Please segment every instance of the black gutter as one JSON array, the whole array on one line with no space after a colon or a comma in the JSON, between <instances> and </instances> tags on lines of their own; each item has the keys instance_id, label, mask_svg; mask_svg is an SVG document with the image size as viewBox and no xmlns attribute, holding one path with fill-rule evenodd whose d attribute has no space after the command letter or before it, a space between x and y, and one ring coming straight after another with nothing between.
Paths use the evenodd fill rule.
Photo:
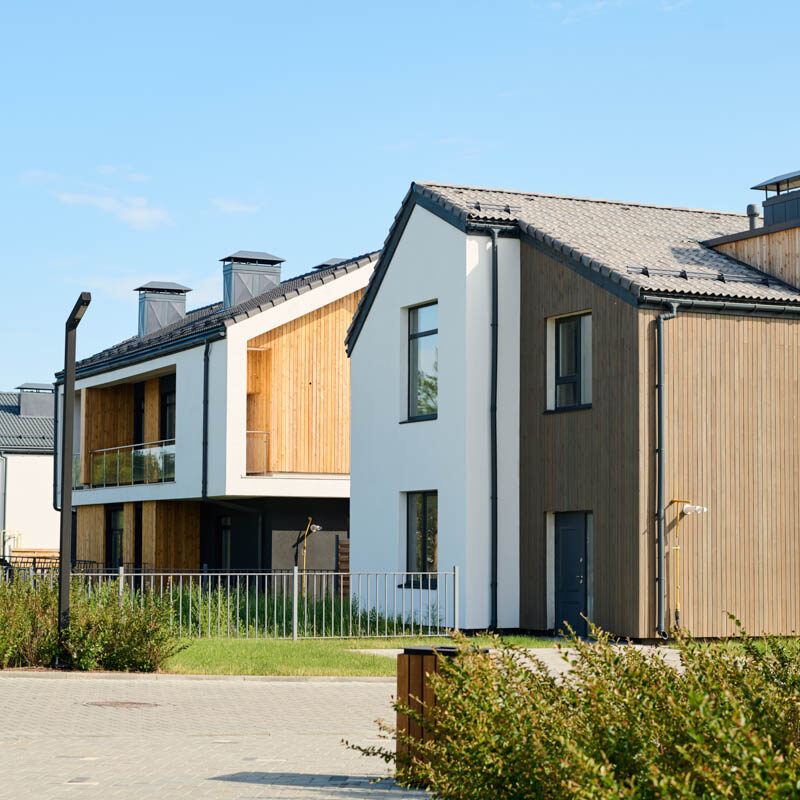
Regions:
<instances>
[{"instance_id":1,"label":"black gutter","mask_svg":"<svg viewBox=\"0 0 800 800\"><path fill-rule=\"evenodd\" d=\"M207 340L205 343L203 360L203 407L202 430L202 499L207 501L208 471L208 429L209 419L208 400L209 378L209 358L211 341Z\"/></svg>"},{"instance_id":2,"label":"black gutter","mask_svg":"<svg viewBox=\"0 0 800 800\"><path fill-rule=\"evenodd\" d=\"M665 527L664 521L665 507L665 475L664 398L664 321L676 318L679 304L675 302L664 303L671 310L658 316L656 322L657 345L657 510L658 547L657 574L657 630L658 636L666 641L668 637L665 627Z\"/></svg>"},{"instance_id":3,"label":"black gutter","mask_svg":"<svg viewBox=\"0 0 800 800\"><path fill-rule=\"evenodd\" d=\"M646 308L663 308L668 305L675 304L685 311L714 312L735 315L748 315L778 317L800 317L800 304L796 305L757 303L746 301L717 301L689 299L677 297L648 295L642 294L639 299L639 306Z\"/></svg>"},{"instance_id":4,"label":"black gutter","mask_svg":"<svg viewBox=\"0 0 800 800\"><path fill-rule=\"evenodd\" d=\"M115 370L124 366L134 365L156 357L171 354L195 347L207 341L212 341L225 337L225 325L221 325L210 330L179 341L173 344L167 343L137 350L132 354L126 354L118 356L108 361L101 362L96 369L90 365L77 368L76 378L80 379ZM63 372L58 372L56 376L56 385L63 385Z\"/></svg>"}]
</instances>

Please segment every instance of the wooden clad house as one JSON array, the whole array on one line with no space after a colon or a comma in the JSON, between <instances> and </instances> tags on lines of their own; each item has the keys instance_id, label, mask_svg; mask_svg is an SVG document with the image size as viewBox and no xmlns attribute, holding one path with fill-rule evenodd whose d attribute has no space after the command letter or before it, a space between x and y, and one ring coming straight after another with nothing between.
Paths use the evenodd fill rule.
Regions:
<instances>
[{"instance_id":1,"label":"wooden clad house","mask_svg":"<svg viewBox=\"0 0 800 800\"><path fill-rule=\"evenodd\" d=\"M352 380L351 540L353 568L418 569L420 564L460 567L462 627L542 630L585 629L584 616L615 634L646 640L662 636L678 624L705 638L733 633L728 611L739 617L748 631L790 634L800 628L800 439L797 435L800 352L800 174L766 181L765 216L696 210L437 184L413 184L393 225L348 335Z\"/></svg>"},{"instance_id":2,"label":"wooden clad house","mask_svg":"<svg viewBox=\"0 0 800 800\"><path fill-rule=\"evenodd\" d=\"M303 559L302 538L310 518L321 527L305 545L307 568L334 569L345 564L349 526L349 365L342 342L378 254L349 259L333 259L298 277L281 281L281 260L267 253L240 251L223 260L223 302L186 312L186 286L155 281L139 287L139 334L77 364L73 500L76 512L74 558L105 567L168 570L289 568ZM59 385L59 408L63 410L63 381Z\"/></svg>"}]
</instances>

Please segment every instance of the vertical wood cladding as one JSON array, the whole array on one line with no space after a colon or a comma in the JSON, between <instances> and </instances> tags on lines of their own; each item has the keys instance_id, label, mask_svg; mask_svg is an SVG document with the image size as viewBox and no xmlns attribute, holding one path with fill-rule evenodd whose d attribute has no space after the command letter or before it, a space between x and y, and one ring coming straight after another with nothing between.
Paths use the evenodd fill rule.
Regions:
<instances>
[{"instance_id":1,"label":"vertical wood cladding","mask_svg":"<svg viewBox=\"0 0 800 800\"><path fill-rule=\"evenodd\" d=\"M200 536L202 503L190 501L144 501L142 505L142 560L147 568L159 570L200 569ZM78 506L78 525L76 559L105 563L105 535L106 517L104 505ZM134 562L135 503L125 503L123 507L124 514L123 551L125 563Z\"/></svg>"},{"instance_id":2,"label":"vertical wood cladding","mask_svg":"<svg viewBox=\"0 0 800 800\"><path fill-rule=\"evenodd\" d=\"M105 505L100 505L77 506L77 530L75 559L81 561L93 561L101 564L105 564Z\"/></svg>"},{"instance_id":3,"label":"vertical wood cladding","mask_svg":"<svg viewBox=\"0 0 800 800\"><path fill-rule=\"evenodd\" d=\"M714 249L782 279L795 286L800 285L800 227L760 235L718 245Z\"/></svg>"},{"instance_id":4,"label":"vertical wood cladding","mask_svg":"<svg viewBox=\"0 0 800 800\"><path fill-rule=\"evenodd\" d=\"M269 432L268 471L285 472L348 474L349 470L350 430L349 408L350 392L350 368L343 341L363 291L359 290L289 323L248 341L248 358L247 390L248 430ZM248 468L254 471L264 458L255 450L251 436L251 451L248 455Z\"/></svg>"},{"instance_id":5,"label":"vertical wood cladding","mask_svg":"<svg viewBox=\"0 0 800 800\"><path fill-rule=\"evenodd\" d=\"M638 349L637 309L584 278L535 247L521 243L520 474L520 625L530 629L546 629L546 513L590 510L593 514L594 620L603 627L623 635L640 636L639 593L639 565L643 533L639 522ZM546 318L586 310L592 312L592 408L546 414Z\"/></svg>"},{"instance_id":6,"label":"vertical wood cladding","mask_svg":"<svg viewBox=\"0 0 800 800\"><path fill-rule=\"evenodd\" d=\"M725 612L735 613L750 633L770 632L787 634L800 631L800 442L798 435L798 390L800 386L800 320L682 313L665 323L666 499L678 498L709 507L709 513L681 518L681 624L697 636L720 636L734 632ZM639 520L649 549L642 560L641 595L648 605L651 628L655 623L655 525L655 428L653 424L642 426L641 443L643 489ZM639 345L642 370L640 393L643 422L655 418L655 311L641 312ZM674 622L674 558L676 505L666 511L668 597L667 622Z\"/></svg>"},{"instance_id":7,"label":"vertical wood cladding","mask_svg":"<svg viewBox=\"0 0 800 800\"><path fill-rule=\"evenodd\" d=\"M159 378L153 378L145 382L144 387L144 442L154 442L160 440L160 385Z\"/></svg>"},{"instance_id":8,"label":"vertical wood cladding","mask_svg":"<svg viewBox=\"0 0 800 800\"><path fill-rule=\"evenodd\" d=\"M101 449L133 444L133 403L134 393L133 384L122 384L116 386L100 388L90 388L83 390L85 403L85 424L82 450L89 452Z\"/></svg>"}]
</instances>

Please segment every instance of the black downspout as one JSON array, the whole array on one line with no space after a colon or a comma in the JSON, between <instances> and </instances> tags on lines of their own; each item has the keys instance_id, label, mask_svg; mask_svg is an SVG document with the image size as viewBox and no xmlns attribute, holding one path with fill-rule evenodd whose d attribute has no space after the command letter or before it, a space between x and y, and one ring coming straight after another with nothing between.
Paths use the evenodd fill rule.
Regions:
<instances>
[{"instance_id":1,"label":"black downspout","mask_svg":"<svg viewBox=\"0 0 800 800\"><path fill-rule=\"evenodd\" d=\"M665 574L666 570L665 559L665 469L664 410L664 321L676 318L679 303L670 302L665 305L671 310L658 316L656 322L657 344L657 501L658 555L657 594L658 636L665 640L669 637L665 629Z\"/></svg>"},{"instance_id":2,"label":"black downspout","mask_svg":"<svg viewBox=\"0 0 800 800\"><path fill-rule=\"evenodd\" d=\"M52 504L55 511L61 512L61 506L58 502L58 495L57 491L58 479L58 466L59 462L58 453L58 430L59 408L59 385L57 381L54 385L54 427L53 440L54 444L53 449L53 491Z\"/></svg>"},{"instance_id":3,"label":"black downspout","mask_svg":"<svg viewBox=\"0 0 800 800\"><path fill-rule=\"evenodd\" d=\"M491 565L490 616L490 628L496 631L498 622L498 476L497 455L497 411L498 377L498 234L497 228L490 228L492 243L491 340L490 449L490 476L491 487L490 491L491 511Z\"/></svg>"},{"instance_id":4,"label":"black downspout","mask_svg":"<svg viewBox=\"0 0 800 800\"><path fill-rule=\"evenodd\" d=\"M204 348L203 398L202 439L202 499L207 500L208 474L208 423L209 419L208 406L209 374L209 366L210 340L206 340Z\"/></svg>"}]
</instances>

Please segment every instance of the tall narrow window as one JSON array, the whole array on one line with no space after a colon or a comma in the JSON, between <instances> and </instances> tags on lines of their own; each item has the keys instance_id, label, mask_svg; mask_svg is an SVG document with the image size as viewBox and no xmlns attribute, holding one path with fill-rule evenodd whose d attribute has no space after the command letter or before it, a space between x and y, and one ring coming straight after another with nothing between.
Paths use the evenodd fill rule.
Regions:
<instances>
[{"instance_id":1,"label":"tall narrow window","mask_svg":"<svg viewBox=\"0 0 800 800\"><path fill-rule=\"evenodd\" d=\"M106 567L115 570L119 569L123 564L124 510L119 506L107 506L106 511Z\"/></svg>"},{"instance_id":2,"label":"tall narrow window","mask_svg":"<svg viewBox=\"0 0 800 800\"><path fill-rule=\"evenodd\" d=\"M426 305L409 309L409 400L408 415L409 419L435 419L438 412L438 303L431 303Z\"/></svg>"},{"instance_id":3,"label":"tall narrow window","mask_svg":"<svg viewBox=\"0 0 800 800\"><path fill-rule=\"evenodd\" d=\"M549 319L547 331L548 343L548 391L547 409L558 410L584 408L591 404L592 396L592 317L589 312Z\"/></svg>"},{"instance_id":4,"label":"tall narrow window","mask_svg":"<svg viewBox=\"0 0 800 800\"><path fill-rule=\"evenodd\" d=\"M231 518L228 516L219 518L218 555L220 567L225 571L229 571L231 564Z\"/></svg>"},{"instance_id":5,"label":"tall narrow window","mask_svg":"<svg viewBox=\"0 0 800 800\"><path fill-rule=\"evenodd\" d=\"M176 407L176 383L175 374L161 377L159 386L160 392L160 436L161 440L169 440L175 438Z\"/></svg>"},{"instance_id":6,"label":"tall narrow window","mask_svg":"<svg viewBox=\"0 0 800 800\"><path fill-rule=\"evenodd\" d=\"M438 514L438 495L436 491L408 493L408 521L407 572L437 572ZM415 584L419 582L419 576L410 576ZM427 585L427 577L423 577L423 582Z\"/></svg>"}]
</instances>

